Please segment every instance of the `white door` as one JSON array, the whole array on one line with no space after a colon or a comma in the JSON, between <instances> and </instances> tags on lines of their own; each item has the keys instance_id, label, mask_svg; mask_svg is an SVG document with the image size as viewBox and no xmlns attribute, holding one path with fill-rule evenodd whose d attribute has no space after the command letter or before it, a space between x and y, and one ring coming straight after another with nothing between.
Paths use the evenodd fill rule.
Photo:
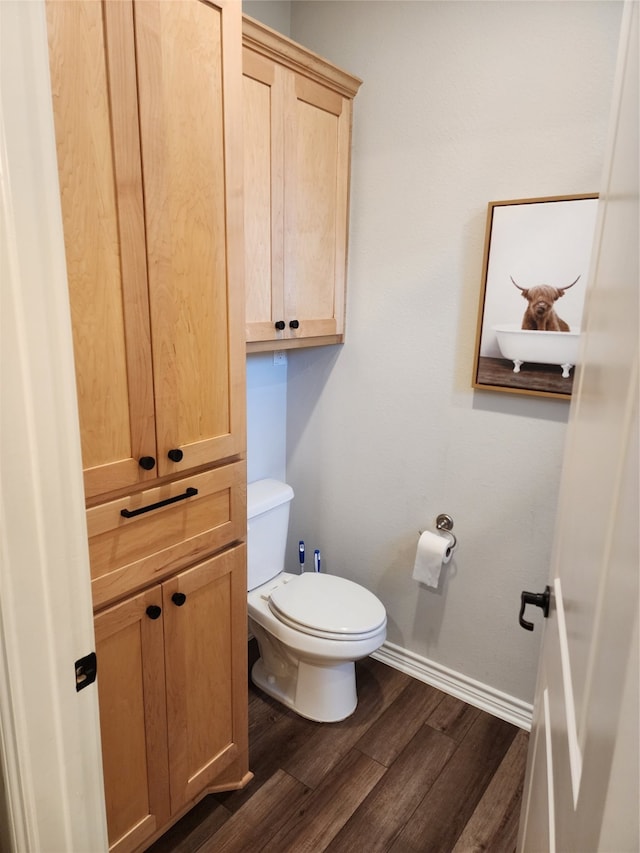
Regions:
<instances>
[{"instance_id":1,"label":"white door","mask_svg":"<svg viewBox=\"0 0 640 853\"><path fill-rule=\"evenodd\" d=\"M639 3L627 4L623 21L618 74L594 249L594 274L586 300L582 366L572 402L560 494L552 568L550 611L546 622L536 697L519 840L520 851L608 851L639 851L638 716L638 418L639 352L638 79ZM538 610L528 605L524 619L542 625Z\"/></svg>"}]
</instances>

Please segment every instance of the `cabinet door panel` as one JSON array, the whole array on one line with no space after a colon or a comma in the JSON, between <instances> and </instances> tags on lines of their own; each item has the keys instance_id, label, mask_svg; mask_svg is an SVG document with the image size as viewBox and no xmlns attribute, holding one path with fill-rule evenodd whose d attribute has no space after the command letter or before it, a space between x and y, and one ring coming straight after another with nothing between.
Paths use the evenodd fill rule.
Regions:
<instances>
[{"instance_id":1,"label":"cabinet door panel","mask_svg":"<svg viewBox=\"0 0 640 853\"><path fill-rule=\"evenodd\" d=\"M164 691L163 625L162 618L152 620L145 614L148 605L161 605L161 589L157 587L95 616L96 650L98 661L98 684L106 807L110 850L119 852L132 850L162 827L169 815L166 727L166 711Z\"/></svg>"},{"instance_id":2,"label":"cabinet door panel","mask_svg":"<svg viewBox=\"0 0 640 853\"><path fill-rule=\"evenodd\" d=\"M146 0L135 5L135 21L149 277L159 474L168 474L240 453L244 444L242 229L242 164L235 162L241 149L241 115L236 107L241 101L241 46L239 3L187 1L170 3ZM170 461L166 454L174 448L183 451L182 461Z\"/></svg>"},{"instance_id":3,"label":"cabinet door panel","mask_svg":"<svg viewBox=\"0 0 640 853\"><path fill-rule=\"evenodd\" d=\"M246 341L274 340L284 335L275 328L275 321L285 319L283 295L283 216L284 125L283 120L283 70L272 61L245 49L243 53L244 171L245 185L244 200L246 321Z\"/></svg>"},{"instance_id":4,"label":"cabinet door panel","mask_svg":"<svg viewBox=\"0 0 640 853\"><path fill-rule=\"evenodd\" d=\"M300 325L293 337L341 335L344 329L344 290L346 247L346 216L348 197L348 167L351 105L349 100L305 78L290 73L287 80L285 131L285 154L287 165L285 177L285 308L288 316L298 320Z\"/></svg>"},{"instance_id":5,"label":"cabinet door panel","mask_svg":"<svg viewBox=\"0 0 640 853\"><path fill-rule=\"evenodd\" d=\"M144 230L143 221L131 4L77 0L47 3L48 37L62 209L74 345L86 497L134 484L155 476L137 465L141 456L156 456L155 446Z\"/></svg>"},{"instance_id":6,"label":"cabinet door panel","mask_svg":"<svg viewBox=\"0 0 640 853\"><path fill-rule=\"evenodd\" d=\"M247 730L246 595L246 547L241 545L202 563L163 583L166 648L167 708L169 730L169 751L171 774L171 805L174 812L209 784L233 762L245 755L244 766L237 782L246 774ZM183 593L187 599L179 607L172 599L176 593Z\"/></svg>"}]
</instances>

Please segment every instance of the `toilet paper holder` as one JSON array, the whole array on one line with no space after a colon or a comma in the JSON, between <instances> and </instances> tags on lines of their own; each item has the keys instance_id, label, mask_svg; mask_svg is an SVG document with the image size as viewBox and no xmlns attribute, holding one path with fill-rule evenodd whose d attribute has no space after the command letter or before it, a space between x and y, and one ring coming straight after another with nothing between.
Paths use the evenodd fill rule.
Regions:
<instances>
[{"instance_id":1,"label":"toilet paper holder","mask_svg":"<svg viewBox=\"0 0 640 853\"><path fill-rule=\"evenodd\" d=\"M440 513L436 519L436 529L440 532L447 534L450 538L450 546L451 550L455 549L457 545L457 537L451 532L454 524L452 517L445 513ZM419 531L419 535L421 535L423 531Z\"/></svg>"}]
</instances>

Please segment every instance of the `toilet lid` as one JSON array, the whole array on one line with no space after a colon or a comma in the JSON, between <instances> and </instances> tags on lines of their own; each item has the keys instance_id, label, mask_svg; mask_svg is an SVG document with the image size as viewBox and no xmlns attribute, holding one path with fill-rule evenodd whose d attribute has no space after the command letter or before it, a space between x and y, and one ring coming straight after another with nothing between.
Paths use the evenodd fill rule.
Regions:
<instances>
[{"instance_id":1,"label":"toilet lid","mask_svg":"<svg viewBox=\"0 0 640 853\"><path fill-rule=\"evenodd\" d=\"M290 582L280 586L272 592L269 601L270 610L282 621L301 631L323 637L348 640L355 635L369 635L379 630L386 623L386 610L377 597L363 587L349 580L326 574L308 572L300 575Z\"/></svg>"}]
</instances>

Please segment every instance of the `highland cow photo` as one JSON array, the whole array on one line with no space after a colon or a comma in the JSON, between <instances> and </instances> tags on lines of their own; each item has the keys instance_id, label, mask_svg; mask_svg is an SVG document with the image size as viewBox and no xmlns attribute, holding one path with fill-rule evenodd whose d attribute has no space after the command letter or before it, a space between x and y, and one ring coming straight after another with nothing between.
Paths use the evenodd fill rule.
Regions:
<instances>
[{"instance_id":1,"label":"highland cow photo","mask_svg":"<svg viewBox=\"0 0 640 853\"><path fill-rule=\"evenodd\" d=\"M473 388L570 399L575 371L580 359L580 336L585 293L588 280L598 196L592 194L492 202L488 206L483 271L474 367Z\"/></svg>"}]
</instances>

